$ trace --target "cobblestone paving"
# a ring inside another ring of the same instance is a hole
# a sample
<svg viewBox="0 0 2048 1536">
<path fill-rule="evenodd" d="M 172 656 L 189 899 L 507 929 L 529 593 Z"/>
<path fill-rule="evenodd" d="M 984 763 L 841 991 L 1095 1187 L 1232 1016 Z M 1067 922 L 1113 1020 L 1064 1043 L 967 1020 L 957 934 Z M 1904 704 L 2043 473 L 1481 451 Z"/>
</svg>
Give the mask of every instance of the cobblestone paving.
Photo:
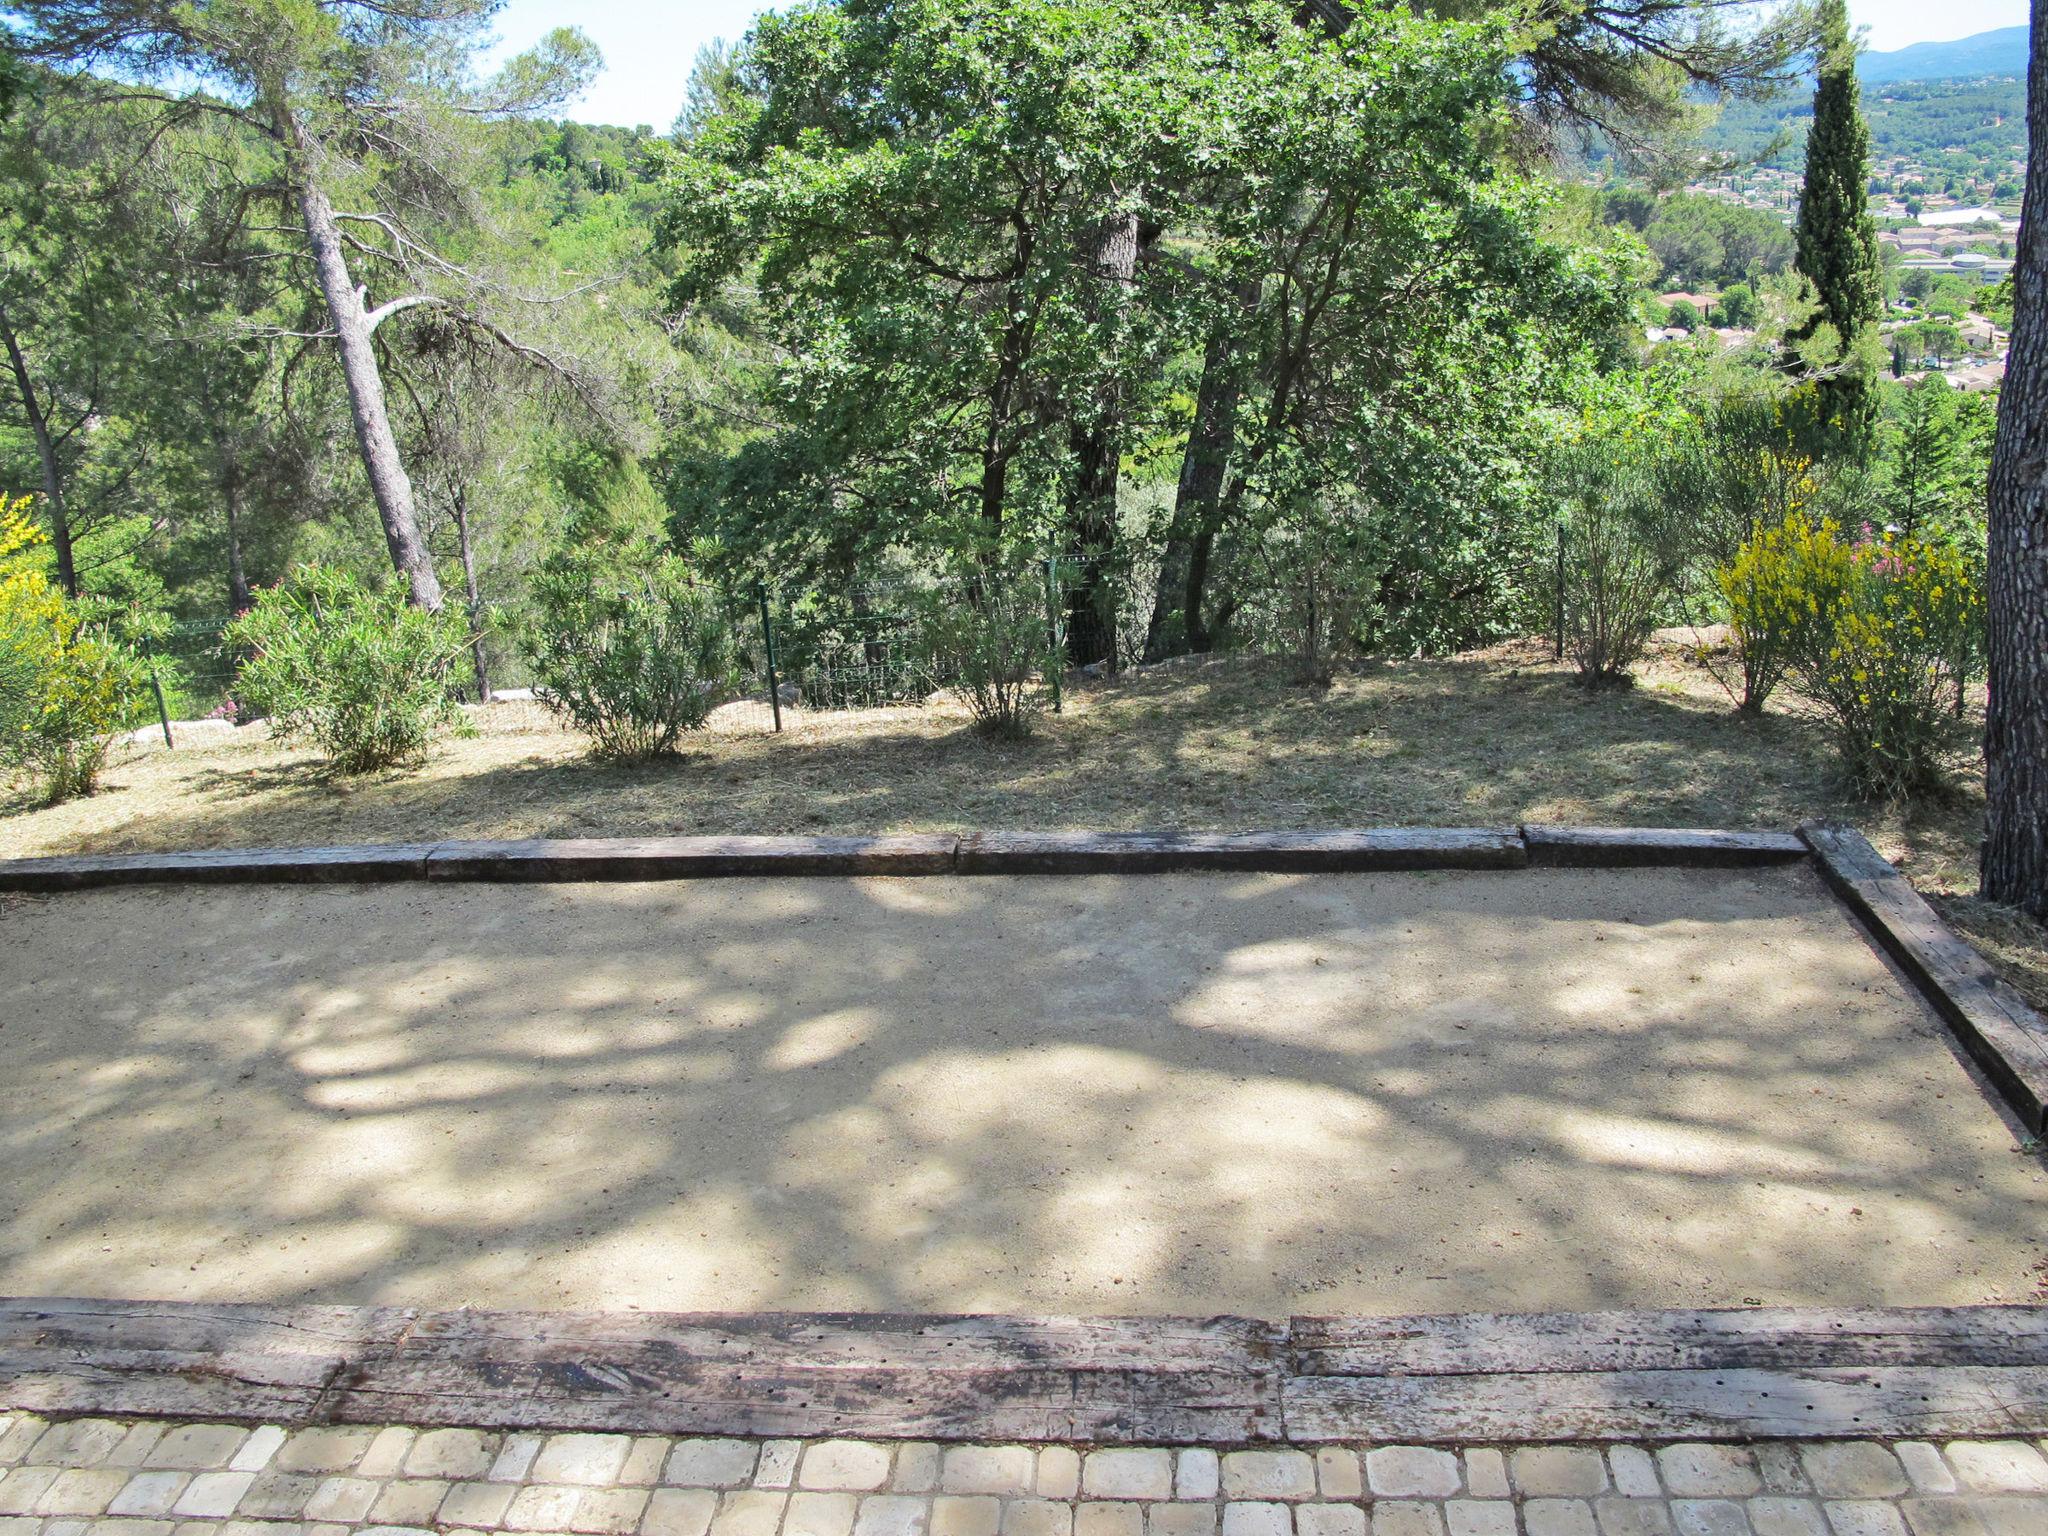
<svg viewBox="0 0 2048 1536">
<path fill-rule="evenodd" d="M 2017 1440 L 1634 1446 L 1515 1445 L 1459 1450 L 1400 1445 L 1238 1450 L 676 1438 L 604 1434 L 505 1434 L 462 1429 L 246 1427 L 0 1414 L 0 1536 L 407 1536 L 435 1531 L 580 1536 L 2048 1536 L 2048 1442 Z"/>
</svg>

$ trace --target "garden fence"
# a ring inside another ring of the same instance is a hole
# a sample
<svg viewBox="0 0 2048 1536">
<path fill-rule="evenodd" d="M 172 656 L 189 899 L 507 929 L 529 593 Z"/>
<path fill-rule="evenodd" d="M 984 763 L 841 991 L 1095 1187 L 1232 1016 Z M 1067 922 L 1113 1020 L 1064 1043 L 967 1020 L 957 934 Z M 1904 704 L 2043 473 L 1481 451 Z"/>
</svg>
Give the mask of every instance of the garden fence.
<svg viewBox="0 0 2048 1536">
<path fill-rule="evenodd" d="M 730 587 L 721 594 L 741 673 L 737 696 L 715 712 L 714 727 L 724 732 L 776 732 L 806 714 L 920 707 L 954 680 L 927 655 L 919 639 L 918 612 L 931 601 L 968 603 L 976 597 L 967 578 L 944 581 L 918 574 L 870 573 L 838 583 L 819 582 L 792 593 L 764 580 Z M 1041 560 L 1032 568 L 1033 600 L 1044 612 L 1049 648 L 1077 663 L 1111 669 L 1134 660 L 1143 640 L 1141 608 L 1128 575 L 1106 559 L 1065 557 Z M 168 721 L 232 715 L 236 659 L 223 639 L 228 617 L 181 620 L 145 648 L 153 682 L 162 695 L 150 701 Z M 486 633 L 488 668 L 493 694 L 518 696 L 535 683 L 524 656 L 500 634 Z M 476 694 L 467 650 L 455 664 L 463 697 Z M 1050 668 L 1047 679 L 1055 708 L 1062 702 L 1060 668 Z"/>
</svg>

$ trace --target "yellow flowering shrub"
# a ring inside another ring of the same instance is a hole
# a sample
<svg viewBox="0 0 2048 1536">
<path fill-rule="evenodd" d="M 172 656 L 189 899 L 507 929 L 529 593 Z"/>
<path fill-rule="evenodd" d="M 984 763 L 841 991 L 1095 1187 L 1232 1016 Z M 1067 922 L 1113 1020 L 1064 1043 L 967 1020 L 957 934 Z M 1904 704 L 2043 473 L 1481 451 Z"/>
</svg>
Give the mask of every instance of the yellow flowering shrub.
<svg viewBox="0 0 2048 1536">
<path fill-rule="evenodd" d="M 1849 575 L 1849 549 L 1801 512 L 1814 493 L 1809 460 L 1768 450 L 1758 455 L 1759 482 L 1775 491 L 1779 514 L 1742 544 L 1731 562 L 1715 571 L 1715 581 L 1728 611 L 1743 675 L 1742 711 L 1756 714 L 1789 671 L 1800 631 L 1819 617 L 1823 602 L 1838 596 Z"/>
<path fill-rule="evenodd" d="M 0 504 L 0 769 L 33 779 L 51 803 L 94 791 L 114 734 L 125 722 L 142 677 L 139 662 L 126 647 L 98 632 L 48 578 L 39 555 L 43 537 L 28 516 L 28 497 Z"/>
<path fill-rule="evenodd" d="M 1852 540 L 1836 523 L 1796 514 L 1748 542 L 1717 578 L 1745 649 L 1752 647 L 1832 720 L 1848 774 L 1860 790 L 1898 798 L 1939 784 L 1942 753 L 1954 726 L 1948 697 L 1962 688 L 1980 655 L 1985 614 L 1982 590 L 1962 556 L 1943 546 L 1867 529 Z"/>
</svg>

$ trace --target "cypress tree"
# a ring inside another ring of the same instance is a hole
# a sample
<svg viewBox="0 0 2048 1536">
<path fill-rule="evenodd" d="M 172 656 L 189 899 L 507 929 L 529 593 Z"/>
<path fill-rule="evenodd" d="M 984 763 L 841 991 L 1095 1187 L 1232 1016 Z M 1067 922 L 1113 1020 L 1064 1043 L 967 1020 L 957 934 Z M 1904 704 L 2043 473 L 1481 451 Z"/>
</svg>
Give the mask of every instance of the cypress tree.
<svg viewBox="0 0 2048 1536">
<path fill-rule="evenodd" d="M 1844 349 L 1841 371 L 1822 381 L 1821 392 L 1827 424 L 1859 447 L 1867 444 L 1876 418 L 1872 381 L 1851 353 L 1856 341 L 1882 317 L 1883 285 L 1875 226 L 1867 201 L 1869 134 L 1860 106 L 1854 44 L 1849 33 L 1845 0 L 1820 0 L 1819 70 L 1797 223 L 1795 268 L 1813 284 L 1820 306 L 1797 340 L 1807 340 L 1822 322 L 1835 328 Z"/>
</svg>

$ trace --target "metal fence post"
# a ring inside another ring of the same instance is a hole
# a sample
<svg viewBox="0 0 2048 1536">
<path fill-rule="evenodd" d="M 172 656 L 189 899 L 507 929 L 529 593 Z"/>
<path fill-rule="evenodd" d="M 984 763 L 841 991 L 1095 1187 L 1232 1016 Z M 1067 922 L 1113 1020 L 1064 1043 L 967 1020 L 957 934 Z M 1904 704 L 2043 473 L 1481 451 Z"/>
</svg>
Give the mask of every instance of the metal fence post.
<svg viewBox="0 0 2048 1536">
<path fill-rule="evenodd" d="M 1554 586 L 1554 660 L 1562 662 L 1564 654 L 1565 601 L 1564 596 L 1565 574 L 1565 521 L 1561 517 L 1556 520 L 1555 529 Z"/>
<path fill-rule="evenodd" d="M 149 667 L 151 685 L 158 710 L 162 730 L 167 750 L 175 750 L 168 713 L 166 699 L 155 665 Z"/>
<path fill-rule="evenodd" d="M 1055 714 L 1063 713 L 1062 678 L 1065 657 L 1063 639 L 1061 632 L 1057 574 L 1057 556 L 1050 556 L 1044 561 L 1049 642 L 1047 671 L 1052 699 L 1052 709 Z"/>
<path fill-rule="evenodd" d="M 755 586 L 764 639 L 764 648 L 774 732 L 781 733 L 782 727 L 774 634 L 765 584 L 757 579 Z"/>
</svg>

